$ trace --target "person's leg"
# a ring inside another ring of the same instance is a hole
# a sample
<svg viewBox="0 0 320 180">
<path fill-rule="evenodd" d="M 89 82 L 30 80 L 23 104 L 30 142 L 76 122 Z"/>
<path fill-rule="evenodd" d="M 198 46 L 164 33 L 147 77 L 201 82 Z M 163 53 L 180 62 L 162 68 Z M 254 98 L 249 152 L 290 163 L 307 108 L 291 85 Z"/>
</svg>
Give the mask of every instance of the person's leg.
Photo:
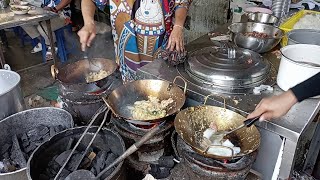
<svg viewBox="0 0 320 180">
<path fill-rule="evenodd" d="M 32 39 L 39 38 L 40 38 L 40 34 L 36 26 L 32 25 L 28 25 L 30 26 L 21 26 L 21 27 Z M 35 46 L 34 45 L 33 51 L 32 49 L 31 53 L 36 53 L 41 51 L 42 49 L 41 43 L 39 43 Z"/>
<path fill-rule="evenodd" d="M 64 25 L 65 27 L 65 21 L 64 19 L 59 17 L 60 18 L 55 18 L 50 20 L 51 22 L 51 27 L 53 35 L 54 43 L 56 40 L 56 39 L 54 31 L 63 27 Z M 50 46 L 50 42 L 48 36 L 48 32 L 47 27 L 45 22 L 41 22 L 39 26 L 37 28 L 41 35 L 45 40 L 46 45 L 49 46 Z"/>
<path fill-rule="evenodd" d="M 46 58 L 47 60 L 51 60 L 53 58 L 52 55 L 51 51 L 50 42 L 48 36 L 48 31 L 47 26 L 45 22 L 41 22 L 39 26 L 37 28 L 41 35 L 44 39 L 47 46 L 48 46 L 48 50 L 46 54 Z M 65 20 L 59 17 L 60 18 L 55 18 L 50 20 L 51 22 L 51 28 L 53 32 L 52 32 L 54 43 L 56 40 L 56 39 L 54 31 L 65 26 Z M 57 48 L 56 51 L 57 53 Z"/>
</svg>

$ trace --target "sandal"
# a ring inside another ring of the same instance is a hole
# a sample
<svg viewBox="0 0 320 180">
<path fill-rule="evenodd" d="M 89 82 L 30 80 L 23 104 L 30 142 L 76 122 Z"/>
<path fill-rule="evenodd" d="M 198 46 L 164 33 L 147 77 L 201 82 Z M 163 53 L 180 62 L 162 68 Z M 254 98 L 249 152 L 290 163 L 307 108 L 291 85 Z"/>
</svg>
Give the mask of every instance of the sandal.
<svg viewBox="0 0 320 180">
<path fill-rule="evenodd" d="M 38 43 L 31 51 L 32 54 L 37 53 L 42 51 L 42 44 L 40 43 Z"/>
</svg>

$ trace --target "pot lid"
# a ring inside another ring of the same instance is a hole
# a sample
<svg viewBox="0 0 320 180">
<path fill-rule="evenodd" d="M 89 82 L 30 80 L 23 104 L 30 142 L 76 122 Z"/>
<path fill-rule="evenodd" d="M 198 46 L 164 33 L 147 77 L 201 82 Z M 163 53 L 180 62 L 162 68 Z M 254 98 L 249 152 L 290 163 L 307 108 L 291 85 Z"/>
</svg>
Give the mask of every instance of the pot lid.
<svg viewBox="0 0 320 180">
<path fill-rule="evenodd" d="M 219 86 L 238 87 L 244 87 L 261 82 L 261 85 L 267 77 L 270 69 L 270 64 L 266 61 L 257 53 L 250 50 L 240 48 L 232 49 L 228 48 L 224 48 L 212 46 L 191 53 L 185 65 L 186 69 L 190 76 L 201 81 Z"/>
</svg>

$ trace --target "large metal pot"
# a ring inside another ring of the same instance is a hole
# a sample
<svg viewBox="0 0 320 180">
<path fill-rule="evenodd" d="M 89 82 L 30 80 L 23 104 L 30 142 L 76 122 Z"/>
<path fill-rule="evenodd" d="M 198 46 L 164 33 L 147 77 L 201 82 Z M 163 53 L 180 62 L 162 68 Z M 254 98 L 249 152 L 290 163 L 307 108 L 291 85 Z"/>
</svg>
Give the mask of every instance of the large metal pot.
<svg viewBox="0 0 320 180">
<path fill-rule="evenodd" d="M 285 47 L 281 49 L 282 57 L 280 63 L 277 79 L 277 83 L 280 88 L 285 91 L 306 80 L 311 77 L 320 72 L 320 46 L 315 45 L 301 44 L 294 45 L 290 45 Z"/>
<path fill-rule="evenodd" d="M 320 32 L 319 30 L 303 29 L 298 29 L 290 31 L 287 35 L 288 39 L 288 45 L 301 44 L 307 44 L 320 45 Z"/>
<path fill-rule="evenodd" d="M 73 127 L 73 122 L 72 118 L 70 114 L 64 110 L 56 108 L 46 107 L 48 108 L 39 108 L 23 111 L 5 118 L 4 120 L 0 122 L 0 146 L 12 142 L 12 136 L 15 134 L 19 135 L 20 134 L 25 133 L 35 128 L 41 124 L 48 126 L 53 126 L 62 125 L 65 129 Z M 0 180 L 23 180 L 27 179 L 26 170 L 26 166 L 14 172 L 0 174 Z"/>
<path fill-rule="evenodd" d="M 21 79 L 19 74 L 15 72 L 11 71 L 9 66 L 5 65 L 5 69 L 0 69 L 0 120 L 10 115 L 23 110 L 25 109 L 25 105 L 20 86 L 20 81 Z"/>
<path fill-rule="evenodd" d="M 27 166 L 27 174 L 29 180 L 35 180 L 42 179 L 38 176 L 45 170 L 48 165 L 48 163 L 52 160 L 54 156 L 60 154 L 65 151 L 71 138 L 78 140 L 84 131 L 86 127 L 79 127 L 77 128 L 69 129 L 62 132 L 56 135 L 48 141 L 39 146 L 32 155 L 29 159 Z M 93 142 L 92 146 L 96 147 L 102 150 L 110 150 L 114 153 L 119 156 L 125 152 L 125 146 L 124 142 L 118 133 L 108 129 L 102 129 L 98 134 Z M 117 165 L 115 169 L 110 175 L 105 178 L 105 180 L 119 180 L 124 179 L 123 168 L 123 161 Z M 82 142 L 84 144 L 88 144 L 97 128 L 98 127 L 91 127 Z"/>
</svg>

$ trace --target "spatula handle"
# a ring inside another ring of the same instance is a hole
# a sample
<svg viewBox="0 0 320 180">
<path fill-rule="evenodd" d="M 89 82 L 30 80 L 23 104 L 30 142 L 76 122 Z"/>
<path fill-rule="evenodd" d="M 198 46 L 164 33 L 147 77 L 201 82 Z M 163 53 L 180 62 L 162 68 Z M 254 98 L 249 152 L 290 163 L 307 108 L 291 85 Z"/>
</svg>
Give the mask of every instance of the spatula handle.
<svg viewBox="0 0 320 180">
<path fill-rule="evenodd" d="M 257 116 L 257 117 L 245 120 L 244 123 L 246 127 L 248 127 L 252 126 L 255 122 L 259 120 L 260 116 Z"/>
</svg>

